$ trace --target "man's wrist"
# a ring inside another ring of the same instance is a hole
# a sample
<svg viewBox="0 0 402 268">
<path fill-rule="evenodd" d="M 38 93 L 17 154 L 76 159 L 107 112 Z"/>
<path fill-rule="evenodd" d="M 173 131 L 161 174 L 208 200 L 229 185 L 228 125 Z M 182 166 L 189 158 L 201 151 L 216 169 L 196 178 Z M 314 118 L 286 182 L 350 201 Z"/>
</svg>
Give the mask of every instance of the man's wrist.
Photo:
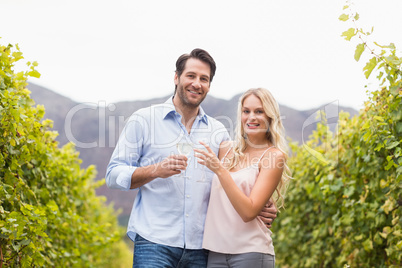
<svg viewBox="0 0 402 268">
<path fill-rule="evenodd" d="M 149 177 L 152 179 L 158 178 L 159 177 L 158 172 L 158 164 L 154 164 L 149 166 L 148 165 L 149 171 Z"/>
</svg>

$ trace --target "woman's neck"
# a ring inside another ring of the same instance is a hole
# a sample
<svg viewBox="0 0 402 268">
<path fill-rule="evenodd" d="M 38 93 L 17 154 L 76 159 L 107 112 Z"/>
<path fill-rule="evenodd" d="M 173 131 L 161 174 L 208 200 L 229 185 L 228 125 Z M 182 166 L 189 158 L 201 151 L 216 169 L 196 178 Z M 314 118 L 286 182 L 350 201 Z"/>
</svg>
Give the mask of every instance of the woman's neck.
<svg viewBox="0 0 402 268">
<path fill-rule="evenodd" d="M 247 147 L 250 147 L 254 149 L 258 149 L 267 148 L 271 146 L 272 146 L 272 144 L 269 140 L 265 138 L 249 137 L 246 140 Z"/>
</svg>

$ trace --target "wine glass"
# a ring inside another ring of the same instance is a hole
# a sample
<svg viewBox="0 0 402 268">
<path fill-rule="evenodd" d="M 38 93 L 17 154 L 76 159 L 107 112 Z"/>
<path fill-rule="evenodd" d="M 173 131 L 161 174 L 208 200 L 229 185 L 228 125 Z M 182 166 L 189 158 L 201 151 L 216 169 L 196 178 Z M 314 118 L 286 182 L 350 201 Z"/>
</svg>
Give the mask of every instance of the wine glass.
<svg viewBox="0 0 402 268">
<path fill-rule="evenodd" d="M 206 173 L 205 168 L 207 168 L 203 165 L 201 165 L 201 178 L 199 178 L 196 182 L 204 183 L 209 182 L 206 179 Z M 197 142 L 195 146 L 194 147 L 198 149 L 203 151 L 208 152 L 206 148 L 198 142 Z M 205 143 L 207 142 L 207 141 L 203 139 L 199 140 L 202 141 Z"/>
<path fill-rule="evenodd" d="M 192 144 L 186 141 L 182 141 L 178 143 L 177 144 L 176 146 L 179 153 L 179 154 L 184 155 L 188 158 L 190 155 L 193 148 Z M 186 175 L 186 168 L 184 171 L 184 178 L 189 178 Z M 183 173 L 182 171 L 181 174 Z"/>
</svg>

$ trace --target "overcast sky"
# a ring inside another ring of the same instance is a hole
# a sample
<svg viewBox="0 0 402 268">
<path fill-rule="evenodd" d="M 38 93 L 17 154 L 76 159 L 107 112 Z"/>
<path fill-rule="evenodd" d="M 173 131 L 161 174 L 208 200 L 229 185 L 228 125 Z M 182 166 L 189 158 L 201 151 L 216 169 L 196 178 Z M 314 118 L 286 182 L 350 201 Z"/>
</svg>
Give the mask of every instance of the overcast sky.
<svg viewBox="0 0 402 268">
<path fill-rule="evenodd" d="M 26 59 L 39 62 L 38 70 L 42 75 L 40 79 L 29 79 L 35 83 L 44 86 L 76 101 L 96 103 L 103 101 L 110 103 L 125 100 L 142 100 L 173 93 L 174 87 L 173 80 L 176 60 L 180 55 L 198 47 L 205 49 L 213 56 L 217 64 L 217 71 L 209 93 L 216 97 L 227 99 L 252 87 L 265 87 L 271 91 L 279 103 L 298 109 L 307 109 L 338 101 L 339 105 L 360 108 L 366 99 L 365 86 L 370 82 L 365 79 L 362 70 L 364 61 L 358 63 L 353 59 L 356 42 L 347 42 L 339 35 L 353 25 L 348 22 L 341 22 L 337 19 L 343 12 L 342 8 L 346 2 L 341 0 L 206 0 L 202 1 L 182 0 L 150 0 L 146 1 L 128 0 L 101 1 L 97 0 L 0 0 L 0 44 L 18 44 Z M 368 30 L 374 25 L 373 40 L 383 44 L 394 42 L 400 51 L 402 47 L 402 0 L 354 0 L 355 8 L 360 15 L 359 25 Z"/>
</svg>

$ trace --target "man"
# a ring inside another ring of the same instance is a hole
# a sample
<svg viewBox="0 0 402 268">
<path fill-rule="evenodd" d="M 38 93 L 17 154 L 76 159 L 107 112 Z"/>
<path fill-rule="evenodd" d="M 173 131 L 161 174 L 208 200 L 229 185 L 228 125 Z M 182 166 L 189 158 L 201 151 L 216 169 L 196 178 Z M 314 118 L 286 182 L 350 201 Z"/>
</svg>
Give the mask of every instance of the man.
<svg viewBox="0 0 402 268">
<path fill-rule="evenodd" d="M 175 145 L 182 140 L 196 144 L 201 140 L 207 143 L 217 155 L 220 143 L 230 138 L 224 126 L 218 121 L 206 115 L 200 105 L 209 91 L 216 69 L 215 60 L 203 49 L 194 49 L 191 53 L 180 56 L 176 63 L 176 70 L 174 78 L 175 88 L 174 97 L 161 104 L 142 109 L 133 114 L 124 128 L 114 151 L 107 169 L 106 180 L 108 187 L 125 190 L 140 189 L 134 202 L 128 226 L 128 236 L 135 242 L 133 267 L 206 267 L 207 254 L 202 248 L 203 228 L 209 200 L 212 172 L 199 166 L 194 157 L 179 155 Z M 276 216 L 276 208 L 264 213 L 272 219 L 263 219 L 269 225 Z M 206 173 L 206 183 L 196 179 L 202 177 L 202 172 Z M 180 175 L 182 170 L 186 170 L 186 176 Z"/>
</svg>

